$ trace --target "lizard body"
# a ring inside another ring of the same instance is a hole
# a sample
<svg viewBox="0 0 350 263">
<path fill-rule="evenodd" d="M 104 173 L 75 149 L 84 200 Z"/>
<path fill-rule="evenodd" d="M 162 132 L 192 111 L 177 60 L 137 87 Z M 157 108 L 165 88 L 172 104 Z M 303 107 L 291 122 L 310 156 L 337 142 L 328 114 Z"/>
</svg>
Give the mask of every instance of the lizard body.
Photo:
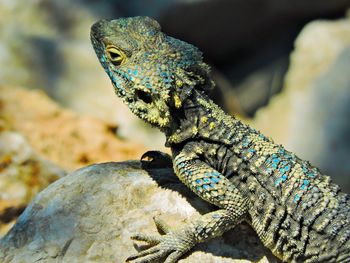
<svg viewBox="0 0 350 263">
<path fill-rule="evenodd" d="M 197 48 L 187 43 L 165 35 L 156 21 L 146 16 L 113 20 L 101 20 L 92 26 L 91 39 L 98 58 L 111 80 L 116 92 L 137 116 L 163 131 L 166 136 L 166 143 L 172 150 L 174 170 L 179 179 L 201 198 L 217 206 L 219 209 L 202 216 L 196 221 L 175 230 L 170 229 L 160 221 L 155 222 L 166 234 L 161 236 L 135 235 L 134 239 L 148 242 L 153 246 L 128 258 L 132 262 L 149 262 L 164 259 L 166 263 L 175 262 L 196 244 L 220 235 L 242 221 L 248 222 L 257 233 L 263 244 L 271 250 L 277 257 L 286 262 L 350 262 L 350 203 L 347 195 L 341 192 L 338 186 L 308 162 L 302 160 L 259 132 L 233 117 L 229 116 L 208 98 L 207 94 L 214 86 L 209 74 L 209 68 L 202 60 L 202 54 Z"/>
</svg>

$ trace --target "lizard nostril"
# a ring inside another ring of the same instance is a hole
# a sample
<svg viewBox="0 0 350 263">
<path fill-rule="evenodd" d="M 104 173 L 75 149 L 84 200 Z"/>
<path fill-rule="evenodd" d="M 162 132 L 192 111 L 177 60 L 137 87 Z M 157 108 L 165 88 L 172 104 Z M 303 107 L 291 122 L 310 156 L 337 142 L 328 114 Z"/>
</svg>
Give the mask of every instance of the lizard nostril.
<svg viewBox="0 0 350 263">
<path fill-rule="evenodd" d="M 152 102 L 152 98 L 151 94 L 141 90 L 136 90 L 135 95 L 136 98 L 139 99 L 148 104 Z"/>
</svg>

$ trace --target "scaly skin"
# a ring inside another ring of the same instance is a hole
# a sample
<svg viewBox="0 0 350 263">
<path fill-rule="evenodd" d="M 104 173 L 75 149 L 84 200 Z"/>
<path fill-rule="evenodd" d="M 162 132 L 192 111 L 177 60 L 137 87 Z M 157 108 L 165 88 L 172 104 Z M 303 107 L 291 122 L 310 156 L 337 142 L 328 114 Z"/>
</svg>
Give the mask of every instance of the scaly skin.
<svg viewBox="0 0 350 263">
<path fill-rule="evenodd" d="M 350 262 L 350 206 L 348 198 L 330 179 L 315 168 L 252 128 L 229 116 L 210 100 L 206 95 L 213 85 L 209 75 L 209 68 L 202 60 L 202 55 L 197 48 L 187 43 L 170 37 L 161 32 L 159 24 L 148 17 L 134 17 L 108 21 L 103 19 L 92 26 L 91 39 L 98 58 L 111 80 L 116 92 L 137 116 L 163 131 L 166 136 L 166 145 L 172 148 L 174 170 L 182 182 L 201 198 L 219 207 L 220 209 L 202 216 L 196 221 L 172 231 L 163 222 L 155 221 L 165 234 L 161 236 L 135 235 L 134 239 L 149 242 L 152 247 L 128 258 L 129 261 L 138 263 L 164 260 L 168 263 L 175 262 L 196 244 L 220 235 L 243 221 L 250 223 L 264 244 L 279 258 L 286 262 Z"/>
</svg>

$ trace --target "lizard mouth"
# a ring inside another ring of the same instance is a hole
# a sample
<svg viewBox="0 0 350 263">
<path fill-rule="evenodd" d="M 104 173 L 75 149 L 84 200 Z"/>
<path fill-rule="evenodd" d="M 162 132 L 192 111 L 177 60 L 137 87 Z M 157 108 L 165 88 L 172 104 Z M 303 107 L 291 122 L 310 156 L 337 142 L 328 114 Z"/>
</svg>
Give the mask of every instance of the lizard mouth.
<svg viewBox="0 0 350 263">
<path fill-rule="evenodd" d="M 142 90 L 137 89 L 135 92 L 134 97 L 135 95 L 135 101 L 140 100 L 147 104 L 148 104 L 152 103 L 153 99 L 150 93 L 148 92 L 146 92 Z"/>
</svg>

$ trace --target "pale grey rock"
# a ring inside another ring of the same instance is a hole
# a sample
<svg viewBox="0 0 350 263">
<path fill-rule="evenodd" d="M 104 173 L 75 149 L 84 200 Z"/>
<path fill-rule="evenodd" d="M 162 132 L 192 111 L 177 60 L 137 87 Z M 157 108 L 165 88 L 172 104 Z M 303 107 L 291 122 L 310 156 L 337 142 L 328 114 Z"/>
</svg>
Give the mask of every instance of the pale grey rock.
<svg viewBox="0 0 350 263">
<path fill-rule="evenodd" d="M 136 251 L 129 237 L 139 231 L 150 233 L 156 232 L 152 217 L 158 215 L 171 225 L 178 226 L 191 219 L 215 208 L 206 204 L 186 189 L 168 169 L 154 169 L 147 172 L 139 168 L 140 163 L 135 161 L 122 163 L 107 163 L 89 166 L 81 169 L 53 183 L 38 195 L 22 214 L 16 224 L 0 242 L 0 263 L 33 262 L 124 262 L 127 257 Z M 221 237 L 196 247 L 195 251 L 179 262 L 278 262 L 262 245 L 248 225 L 242 225 Z"/>
</svg>

